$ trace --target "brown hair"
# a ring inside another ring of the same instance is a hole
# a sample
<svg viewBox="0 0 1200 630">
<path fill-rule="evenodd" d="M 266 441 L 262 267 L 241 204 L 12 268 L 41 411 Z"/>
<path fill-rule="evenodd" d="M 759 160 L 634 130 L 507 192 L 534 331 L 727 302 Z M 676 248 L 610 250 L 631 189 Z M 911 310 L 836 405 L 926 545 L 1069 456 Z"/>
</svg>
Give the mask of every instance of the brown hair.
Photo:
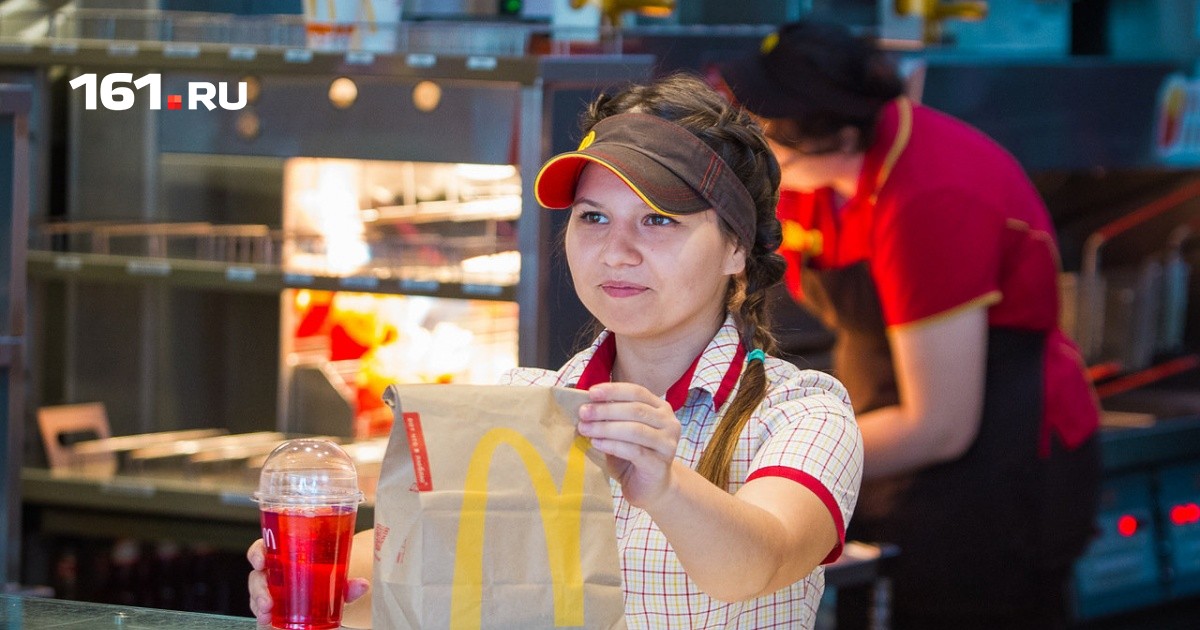
<svg viewBox="0 0 1200 630">
<path fill-rule="evenodd" d="M 603 95 L 593 102 L 584 116 L 582 127 L 585 132 L 605 117 L 630 111 L 646 113 L 674 122 L 700 138 L 720 156 L 743 183 L 754 202 L 756 211 L 754 243 L 739 243 L 746 251 L 746 271 L 733 279 L 727 291 L 727 305 L 748 348 L 774 353 L 775 340 L 771 332 L 766 301 L 767 290 L 782 279 L 787 262 L 776 251 L 781 244 L 782 230 L 776 215 L 780 169 L 759 128 L 743 110 L 733 106 L 698 77 L 686 74 L 675 74 L 648 84 L 631 86 L 613 96 Z M 766 395 L 767 382 L 763 360 L 747 362 L 740 379 L 737 394 L 729 403 L 698 463 L 697 470 L 718 487 L 728 489 L 729 470 L 738 437 L 752 414 Z M 737 239 L 732 228 L 722 220 L 722 228 L 730 239 Z"/>
</svg>

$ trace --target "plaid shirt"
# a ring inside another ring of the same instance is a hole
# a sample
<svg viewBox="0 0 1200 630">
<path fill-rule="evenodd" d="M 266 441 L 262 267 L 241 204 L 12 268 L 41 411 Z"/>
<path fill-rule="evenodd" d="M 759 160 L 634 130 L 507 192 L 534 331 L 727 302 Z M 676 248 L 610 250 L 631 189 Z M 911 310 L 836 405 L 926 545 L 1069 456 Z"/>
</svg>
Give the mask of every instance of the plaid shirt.
<svg viewBox="0 0 1200 630">
<path fill-rule="evenodd" d="M 814 492 L 829 509 L 838 529 L 839 542 L 824 562 L 836 559 L 844 542 L 845 528 L 855 507 L 862 474 L 862 441 L 844 387 L 824 372 L 801 370 L 788 362 L 768 357 L 765 364 L 769 384 L 767 394 L 744 428 L 732 461 L 729 492 L 736 492 L 746 481 L 762 476 L 780 476 L 797 481 Z M 669 543 L 647 513 L 627 503 L 617 482 L 611 481 L 624 586 L 626 619 L 630 628 L 689 628 L 789 629 L 813 627 L 824 584 L 824 569 L 820 566 L 804 578 L 772 594 L 748 601 L 728 603 L 709 598 L 689 579 Z M 675 412 L 683 427 L 675 457 L 694 469 L 719 420 L 722 409 L 713 409 L 713 397 L 737 353 L 740 336 L 729 318 L 698 359 L 684 405 Z M 532 368 L 514 368 L 502 379 L 504 384 L 575 386 L 592 356 L 610 333 L 603 331 L 591 347 L 572 358 L 557 372 Z M 723 407 L 736 396 L 736 386 Z"/>
</svg>

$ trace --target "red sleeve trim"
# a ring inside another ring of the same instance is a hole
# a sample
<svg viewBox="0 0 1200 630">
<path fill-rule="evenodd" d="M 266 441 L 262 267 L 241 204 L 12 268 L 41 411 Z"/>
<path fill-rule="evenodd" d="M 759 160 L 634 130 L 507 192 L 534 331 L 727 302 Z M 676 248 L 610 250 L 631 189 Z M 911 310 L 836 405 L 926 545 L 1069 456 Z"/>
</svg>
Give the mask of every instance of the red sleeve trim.
<svg viewBox="0 0 1200 630">
<path fill-rule="evenodd" d="M 812 492 L 821 500 L 832 516 L 838 533 L 838 542 L 826 557 L 820 563 L 827 564 L 837 560 L 840 556 L 845 544 L 845 524 L 840 506 L 832 494 L 819 479 L 809 474 L 794 468 L 783 466 L 768 466 L 754 471 L 747 477 L 747 482 L 762 477 L 781 477 L 797 482 Z"/>
</svg>

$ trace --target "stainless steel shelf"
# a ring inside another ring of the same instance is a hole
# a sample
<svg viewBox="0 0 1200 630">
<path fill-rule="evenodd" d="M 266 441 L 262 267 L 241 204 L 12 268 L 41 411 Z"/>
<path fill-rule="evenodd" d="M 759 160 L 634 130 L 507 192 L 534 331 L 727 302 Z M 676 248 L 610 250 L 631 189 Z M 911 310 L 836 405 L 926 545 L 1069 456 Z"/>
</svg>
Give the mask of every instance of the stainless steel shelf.
<svg viewBox="0 0 1200 630">
<path fill-rule="evenodd" d="M 272 293 L 288 288 L 303 288 L 332 291 L 354 291 L 387 294 L 498 301 L 516 301 L 516 287 L 511 285 L 442 281 L 369 275 L 337 277 L 287 272 L 276 266 L 256 264 L 236 264 L 212 261 L 44 251 L 30 251 L 28 257 L 28 273 L 32 278 L 136 283 L 161 282 L 174 286 L 239 292 Z"/>
<path fill-rule="evenodd" d="M 235 71 L 243 65 L 247 73 L 264 74 L 369 75 L 416 79 L 511 81 L 523 85 L 533 85 L 539 77 L 539 60 L 535 57 L 507 57 L 487 55 L 445 55 L 428 53 L 386 54 L 363 51 L 343 51 L 329 52 L 303 48 L 243 45 L 201 44 L 146 41 L 66 40 L 45 40 L 32 42 L 0 40 L 0 65 L 11 66 L 71 65 L 86 68 L 119 68 L 144 67 L 162 70 L 204 70 Z"/>
</svg>

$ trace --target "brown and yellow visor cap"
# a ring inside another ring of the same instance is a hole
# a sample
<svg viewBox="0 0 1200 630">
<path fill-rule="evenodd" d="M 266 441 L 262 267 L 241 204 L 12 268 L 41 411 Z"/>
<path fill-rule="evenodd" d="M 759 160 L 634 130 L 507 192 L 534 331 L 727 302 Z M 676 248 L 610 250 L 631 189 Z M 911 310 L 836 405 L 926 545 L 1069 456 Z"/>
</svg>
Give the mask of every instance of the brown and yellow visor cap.
<svg viewBox="0 0 1200 630">
<path fill-rule="evenodd" d="M 679 125 L 652 115 L 637 113 L 622 113 L 602 119 L 587 134 L 577 150 L 552 157 L 544 164 L 535 181 L 535 195 L 539 204 L 550 209 L 568 208 L 573 204 L 579 176 L 589 163 L 600 164 L 619 177 L 655 211 L 665 215 L 691 214 L 712 208 L 732 229 L 742 245 L 749 249 L 755 241 L 756 208 L 749 192 L 721 157 L 699 138 Z"/>
</svg>

